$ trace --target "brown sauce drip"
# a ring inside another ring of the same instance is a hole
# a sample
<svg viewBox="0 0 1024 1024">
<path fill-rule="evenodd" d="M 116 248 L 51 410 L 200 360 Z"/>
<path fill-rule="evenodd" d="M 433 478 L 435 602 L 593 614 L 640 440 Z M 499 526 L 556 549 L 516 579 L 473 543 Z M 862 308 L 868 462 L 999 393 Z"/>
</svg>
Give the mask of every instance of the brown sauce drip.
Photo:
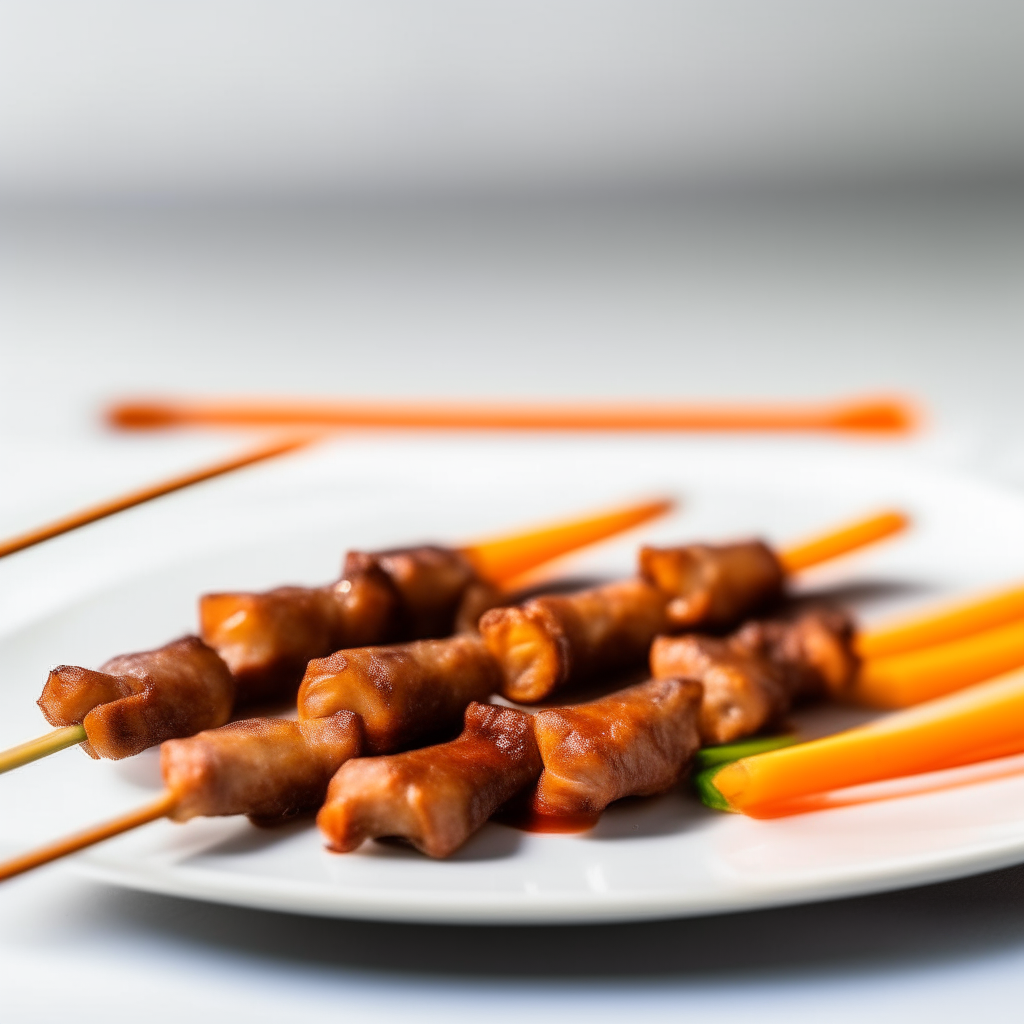
<svg viewBox="0 0 1024 1024">
<path fill-rule="evenodd" d="M 493 816 L 493 820 L 505 825 L 527 832 L 542 834 L 564 834 L 584 832 L 595 826 L 600 818 L 600 812 L 574 815 L 556 815 L 540 813 L 526 801 L 516 801 L 504 806 Z"/>
</svg>

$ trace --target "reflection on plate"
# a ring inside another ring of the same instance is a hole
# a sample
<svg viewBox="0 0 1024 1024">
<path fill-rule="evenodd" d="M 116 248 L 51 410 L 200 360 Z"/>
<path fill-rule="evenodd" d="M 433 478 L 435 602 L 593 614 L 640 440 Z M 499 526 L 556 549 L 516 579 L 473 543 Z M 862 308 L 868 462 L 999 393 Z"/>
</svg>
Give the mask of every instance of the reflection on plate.
<svg viewBox="0 0 1024 1024">
<path fill-rule="evenodd" d="M 914 534 L 808 574 L 804 589 L 844 595 L 868 620 L 951 591 L 981 588 L 1024 575 L 1024 500 L 969 480 L 912 470 L 882 447 L 676 442 L 537 442 L 368 445 L 359 457 L 328 452 L 304 485 L 267 499 L 263 539 L 211 551 L 197 520 L 195 556 L 133 574 L 127 564 L 121 582 L 0 640 L 0 741 L 7 743 L 41 731 L 32 706 L 46 668 L 59 661 L 97 663 L 116 652 L 161 642 L 189 626 L 194 598 L 204 589 L 330 578 L 346 546 L 396 544 L 433 536 L 450 541 L 645 493 L 673 491 L 685 498 L 679 515 L 643 530 L 645 540 L 721 538 L 759 532 L 782 542 L 881 505 L 900 505 L 917 519 Z M 207 900 L 314 914 L 418 921 L 547 922 L 636 919 L 713 913 L 883 890 L 978 872 L 1024 860 L 1024 776 L 1009 775 L 954 789 L 767 822 L 709 812 L 684 791 L 612 806 L 592 832 L 570 836 L 528 834 L 490 823 L 450 860 L 436 863 L 400 846 L 369 843 L 354 855 L 328 855 L 311 823 L 260 831 L 241 819 L 197 820 L 180 827 L 162 821 L 88 852 L 75 862 L 86 874 L 116 884 Z M 159 781 L 153 752 L 124 764 L 91 764 L 74 749 L 4 778 L 0 792 L 13 831 L 2 839 L 5 849 L 25 846 L 141 802 Z M 629 574 L 639 534 L 599 547 L 565 569 L 589 577 Z M 820 732 L 841 722 L 839 709 L 807 712 L 807 729 Z M 389 474 L 360 486 L 386 453 Z M 238 515 L 238 503 L 227 500 L 217 516 Z M 373 498 L 348 500 L 355 490 Z"/>
</svg>

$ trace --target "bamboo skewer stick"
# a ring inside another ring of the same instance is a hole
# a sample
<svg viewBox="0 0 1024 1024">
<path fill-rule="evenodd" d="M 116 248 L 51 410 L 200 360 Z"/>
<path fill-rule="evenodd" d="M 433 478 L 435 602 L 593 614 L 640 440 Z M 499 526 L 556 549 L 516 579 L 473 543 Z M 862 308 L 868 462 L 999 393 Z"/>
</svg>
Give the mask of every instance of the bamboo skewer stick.
<svg viewBox="0 0 1024 1024">
<path fill-rule="evenodd" d="M 829 431 L 890 434 L 906 434 L 914 428 L 916 417 L 906 401 L 894 398 L 870 398 L 829 403 L 702 405 L 656 404 L 583 404 L 449 403 L 365 401 L 228 400 L 129 400 L 113 405 L 107 412 L 108 423 L 123 429 L 156 429 L 189 425 L 222 426 L 314 425 L 324 427 L 349 427 L 442 429 L 697 431 Z"/>
<path fill-rule="evenodd" d="M 85 830 L 28 853 L 0 863 L 0 881 L 6 880 L 168 815 L 177 800 L 171 792 L 164 792 L 159 798 L 133 811 L 105 823 Z"/>
<path fill-rule="evenodd" d="M 0 557 L 6 556 L 154 499 L 250 465 L 297 450 L 312 443 L 316 438 L 310 434 L 271 442 L 241 454 L 194 471 L 148 486 L 84 509 L 43 526 L 0 542 Z"/>
<path fill-rule="evenodd" d="M 0 774 L 17 768 L 84 741 L 87 734 L 83 725 L 77 724 L 55 729 L 44 735 L 16 746 L 0 753 Z"/>
</svg>

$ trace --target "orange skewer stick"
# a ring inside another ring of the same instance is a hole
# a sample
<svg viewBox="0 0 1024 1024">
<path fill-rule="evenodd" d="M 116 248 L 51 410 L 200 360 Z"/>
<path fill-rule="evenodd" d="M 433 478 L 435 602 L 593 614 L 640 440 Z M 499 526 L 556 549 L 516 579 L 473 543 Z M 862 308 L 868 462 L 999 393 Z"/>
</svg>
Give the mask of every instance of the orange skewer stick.
<svg viewBox="0 0 1024 1024">
<path fill-rule="evenodd" d="M 1017 671 L 904 711 L 895 712 L 869 724 L 821 739 L 738 760 L 702 780 L 702 799 L 721 809 L 737 811 L 756 817 L 774 817 L 816 809 L 806 798 L 848 787 L 956 767 L 1024 752 L 1024 672 Z"/>
<path fill-rule="evenodd" d="M 903 531 L 909 524 L 908 517 L 897 511 L 887 511 L 846 525 L 788 548 L 779 553 L 780 562 L 787 573 L 795 573 L 840 556 Z"/>
<path fill-rule="evenodd" d="M 0 542 L 0 558 L 157 498 L 244 467 L 303 448 L 316 440 L 315 435 L 308 435 L 280 439 L 220 462 L 126 494 L 84 509 L 44 526 Z"/>
<path fill-rule="evenodd" d="M 1024 586 L 1019 586 L 980 598 L 946 607 L 937 611 L 864 632 L 857 639 L 858 654 L 863 658 L 870 659 L 898 655 L 965 637 L 1016 621 L 1024 621 Z"/>
<path fill-rule="evenodd" d="M 673 500 L 661 499 L 611 510 L 586 518 L 558 522 L 516 535 L 493 538 L 461 549 L 481 577 L 495 585 L 504 585 L 535 568 L 577 549 L 616 535 L 668 512 L 675 506 Z"/>
<path fill-rule="evenodd" d="M 869 706 L 883 708 L 905 708 L 953 692 L 1024 665 L 1024 620 L 944 643 L 887 657 L 870 659 L 864 662 L 850 694 L 853 699 Z"/>
<path fill-rule="evenodd" d="M 592 404 L 561 404 L 557 405 L 394 402 L 251 400 L 130 400 L 115 404 L 108 410 L 107 419 L 113 426 L 125 429 L 153 429 L 191 425 L 224 426 L 314 425 L 324 427 L 351 427 L 437 429 L 692 431 L 829 431 L 904 435 L 913 429 L 917 418 L 906 401 L 895 398 L 870 398 L 830 403 L 764 405 Z"/>
<path fill-rule="evenodd" d="M 158 819 L 167 815 L 175 803 L 175 796 L 169 792 L 165 792 L 153 802 L 108 822 L 83 831 L 28 853 L 0 863 L 0 881 L 6 880 Z"/>
</svg>

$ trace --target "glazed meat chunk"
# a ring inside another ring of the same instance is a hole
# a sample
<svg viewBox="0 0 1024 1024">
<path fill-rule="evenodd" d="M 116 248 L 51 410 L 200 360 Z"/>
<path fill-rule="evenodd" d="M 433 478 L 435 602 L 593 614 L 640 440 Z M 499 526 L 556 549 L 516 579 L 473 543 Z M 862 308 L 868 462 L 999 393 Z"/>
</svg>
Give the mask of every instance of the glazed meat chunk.
<svg viewBox="0 0 1024 1024">
<path fill-rule="evenodd" d="M 853 682 L 860 663 L 854 649 L 855 628 L 851 616 L 841 609 L 821 608 L 805 612 L 790 620 L 757 620 L 749 622 L 735 633 L 734 644 L 768 660 L 782 671 L 787 681 L 787 689 L 796 701 L 840 696 Z"/>
<path fill-rule="evenodd" d="M 88 739 L 82 745 L 91 756 L 121 759 L 171 738 L 191 735 L 203 729 L 218 727 L 229 719 L 235 697 L 235 682 L 223 660 L 199 639 L 191 636 L 174 641 L 157 650 L 120 656 L 105 663 L 99 671 L 64 665 L 51 670 L 38 704 L 49 723 L 56 727 L 83 724 Z"/>
<path fill-rule="evenodd" d="M 499 591 L 478 579 L 460 551 L 427 546 L 375 553 L 349 552 L 341 580 L 325 587 L 281 587 L 264 593 L 222 593 L 205 595 L 200 601 L 201 637 L 223 657 L 238 680 L 240 705 L 292 698 L 309 661 L 340 649 L 427 637 L 436 637 L 474 629 L 480 614 L 500 601 Z"/>
<path fill-rule="evenodd" d="M 348 853 L 372 837 L 402 837 L 431 857 L 446 857 L 455 851 L 504 803 L 535 780 L 542 767 L 529 715 L 513 709 L 473 702 L 466 710 L 464 731 L 454 741 L 390 756 L 358 758 L 345 763 L 331 781 L 326 802 L 316 819 L 330 849 Z"/>
<path fill-rule="evenodd" d="M 344 576 L 349 579 L 376 570 L 384 574 L 398 596 L 400 621 L 397 630 L 399 639 L 435 638 L 448 635 L 457 628 L 457 623 L 468 629 L 475 627 L 475 618 L 499 601 L 498 591 L 480 580 L 465 555 L 456 549 L 425 545 L 417 547 L 370 553 L 353 551 L 347 556 Z"/>
<path fill-rule="evenodd" d="M 698 544 L 671 548 L 642 547 L 639 558 L 640 575 L 668 597 L 666 613 L 669 631 L 700 629 L 711 630 L 733 626 L 752 613 L 779 600 L 783 595 L 784 574 L 780 563 L 770 548 L 759 540 L 740 543 L 714 546 Z"/>
<path fill-rule="evenodd" d="M 585 704 L 541 711 L 534 718 L 535 735 L 544 767 L 533 800 L 533 811 L 540 816 L 568 819 L 594 818 L 611 802 L 622 797 L 652 795 L 669 789 L 677 780 L 699 746 L 698 716 L 703 688 L 691 680 L 663 679 L 647 681 Z"/>
<path fill-rule="evenodd" d="M 176 799 L 170 817 L 181 822 L 193 817 L 245 814 L 262 824 L 282 820 L 299 813 L 316 810 L 322 803 L 331 777 L 344 762 L 360 753 L 362 740 L 361 723 L 355 714 L 344 712 L 329 717 L 302 722 L 264 718 L 239 721 L 183 739 L 170 740 L 161 746 L 161 767 L 166 786 Z"/>
<path fill-rule="evenodd" d="M 421 640 L 403 644 L 343 650 L 309 664 L 299 692 L 298 702 L 300 719 L 323 717 L 343 710 L 358 713 L 364 722 L 367 752 L 375 754 L 388 753 L 408 747 L 418 740 L 456 730 L 470 701 L 485 700 L 499 687 L 500 679 L 496 663 L 479 637 L 466 635 L 437 640 Z"/>
<path fill-rule="evenodd" d="M 726 743 L 754 733 L 777 720 L 798 701 L 839 693 L 852 682 L 858 663 L 853 651 L 853 625 L 844 613 L 818 610 L 804 613 L 791 620 L 753 621 L 725 639 L 696 635 L 657 638 L 651 649 L 650 666 L 655 678 L 688 676 L 699 680 L 705 685 L 699 725 L 704 743 Z"/>
<path fill-rule="evenodd" d="M 665 598 L 656 588 L 641 580 L 627 580 L 566 595 L 551 595 L 535 598 L 515 607 L 499 608 L 487 612 L 479 622 L 480 633 L 502 669 L 502 695 L 520 703 L 536 703 L 567 686 L 601 674 L 642 665 L 654 636 L 665 629 Z"/>
<path fill-rule="evenodd" d="M 689 678 L 699 680 L 705 688 L 699 715 L 699 726 L 702 742 L 709 744 L 727 743 L 756 732 L 788 710 L 791 698 L 781 674 L 771 663 L 742 648 L 738 648 L 725 639 L 696 635 L 686 635 L 679 637 L 659 637 L 651 647 L 650 662 L 652 675 L 656 678 Z"/>
</svg>

